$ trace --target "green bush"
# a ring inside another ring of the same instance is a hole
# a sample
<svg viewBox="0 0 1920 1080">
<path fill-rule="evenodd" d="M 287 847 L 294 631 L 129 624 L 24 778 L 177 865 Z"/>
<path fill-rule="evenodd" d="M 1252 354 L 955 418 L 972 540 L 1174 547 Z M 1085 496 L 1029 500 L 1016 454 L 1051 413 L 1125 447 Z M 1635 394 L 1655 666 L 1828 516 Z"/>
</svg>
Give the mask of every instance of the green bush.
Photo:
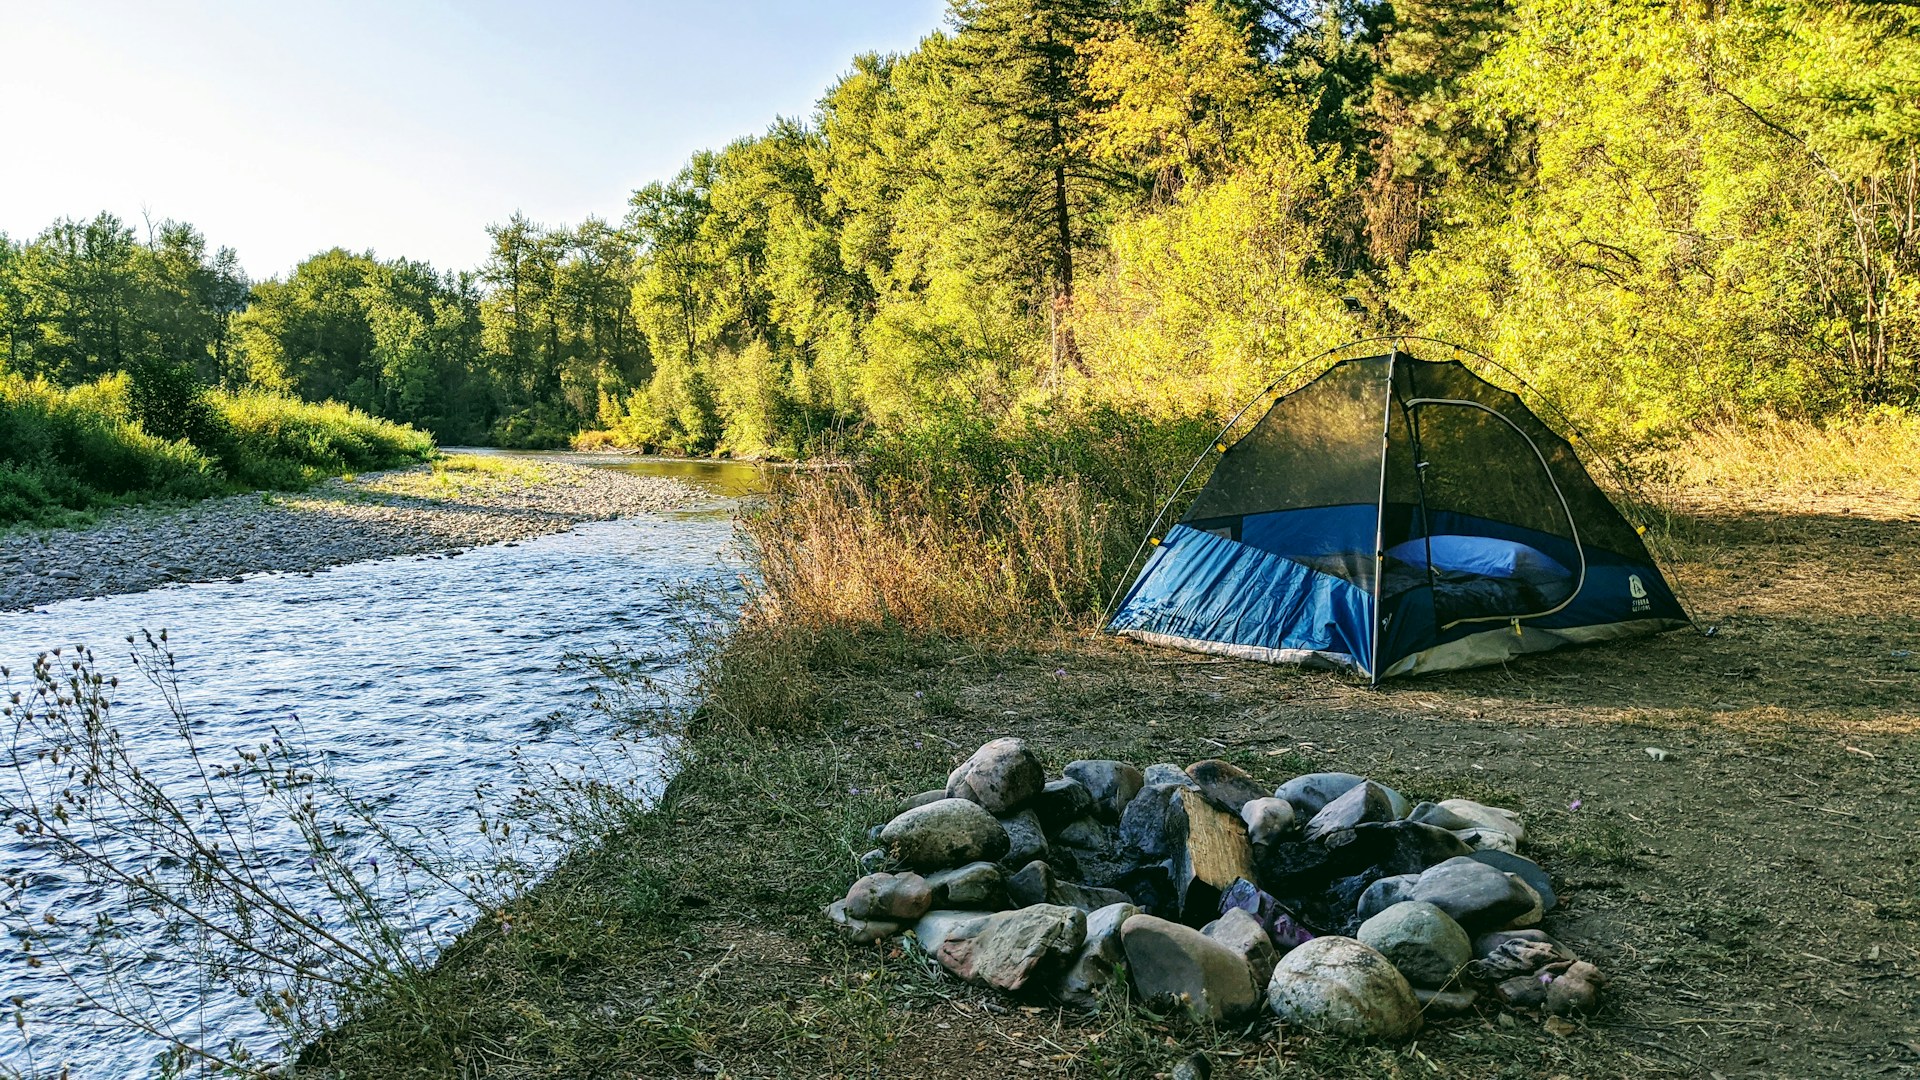
<svg viewBox="0 0 1920 1080">
<path fill-rule="evenodd" d="M 135 501 L 202 498 L 237 488 L 300 488 L 329 475 L 403 465 L 428 459 L 435 449 L 427 434 L 336 404 L 310 404 L 288 396 L 261 392 L 202 392 L 204 411 L 192 428 L 199 442 L 156 437 L 135 416 L 140 397 L 134 380 L 123 373 L 68 388 L 0 372 L 0 526 L 60 524 L 73 516 Z"/>
<path fill-rule="evenodd" d="M 211 456 L 187 443 L 160 439 L 146 433 L 132 418 L 128 403 L 129 379 L 117 375 L 69 389 L 10 375 L 0 375 L 0 525 L 56 523 L 67 516 L 141 498 L 195 498 L 217 493 L 223 486 L 220 469 Z"/>
<path fill-rule="evenodd" d="M 235 394 L 215 393 L 211 400 L 222 418 L 231 447 L 221 459 L 231 480 L 244 487 L 301 488 L 325 477 L 350 472 L 394 467 L 428 460 L 436 449 L 430 436 L 411 427 L 376 418 L 350 406 L 333 403 L 308 403 L 283 394 L 260 391 L 243 391 Z"/>
</svg>

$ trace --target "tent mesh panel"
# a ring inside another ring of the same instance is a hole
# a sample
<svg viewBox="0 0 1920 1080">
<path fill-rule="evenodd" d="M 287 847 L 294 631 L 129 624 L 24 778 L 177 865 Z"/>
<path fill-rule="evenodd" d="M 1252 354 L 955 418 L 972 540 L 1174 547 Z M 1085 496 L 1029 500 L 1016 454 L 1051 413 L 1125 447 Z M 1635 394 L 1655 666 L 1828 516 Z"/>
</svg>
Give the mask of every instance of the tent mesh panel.
<svg viewBox="0 0 1920 1080">
<path fill-rule="evenodd" d="M 1195 522 L 1281 510 L 1356 504 L 1375 504 L 1379 495 L 1382 424 L 1385 419 L 1387 357 L 1338 364 L 1306 387 L 1277 401 L 1255 427 L 1223 455 L 1207 484 L 1195 500 L 1184 520 Z"/>
<path fill-rule="evenodd" d="M 1592 480 L 1569 444 L 1533 415 L 1518 397 L 1484 381 L 1457 362 L 1436 363 L 1401 357 L 1396 366 L 1396 396 L 1401 399 L 1434 398 L 1470 401 L 1489 408 L 1511 423 L 1512 427 L 1491 416 L 1471 427 L 1467 418 L 1448 415 L 1449 431 L 1437 433 L 1442 441 L 1457 437 L 1464 444 L 1456 448 L 1436 446 L 1436 436 L 1426 415 L 1421 419 L 1421 445 L 1430 458 L 1444 453 L 1456 462 L 1451 509 L 1563 536 L 1568 535 L 1565 513 L 1545 485 L 1532 486 L 1526 478 L 1538 475 L 1533 470 L 1513 468 L 1516 453 L 1533 460 L 1531 450 L 1512 437 L 1514 427 L 1525 433 L 1545 460 L 1577 526 L 1581 542 L 1641 561 L 1650 561 L 1643 542 Z M 1435 498 L 1430 479 L 1428 498 L 1432 507 Z"/>
<path fill-rule="evenodd" d="M 1335 507 L 1366 507 L 1366 529 L 1324 537 L 1339 547 L 1276 551 L 1372 590 L 1375 571 L 1372 507 L 1380 506 L 1380 551 L 1442 531 L 1461 531 L 1460 517 L 1480 519 L 1613 551 L 1636 561 L 1648 561 L 1644 544 L 1588 476 L 1569 444 L 1536 418 L 1517 397 L 1477 377 L 1457 362 L 1434 363 L 1402 355 L 1345 361 L 1273 405 L 1248 434 L 1228 448 L 1183 520 L 1193 526 L 1239 540 L 1241 521 L 1248 516 Z M 1435 607 L 1436 620 L 1522 616 L 1551 609 L 1573 593 L 1577 567 L 1569 566 L 1563 580 L 1541 582 L 1521 600 L 1475 602 L 1469 589 L 1440 588 Z M 1387 565 L 1391 592 L 1411 587 L 1408 566 Z M 1445 585 L 1432 577 L 1427 558 L 1419 563 L 1429 585 Z"/>
</svg>

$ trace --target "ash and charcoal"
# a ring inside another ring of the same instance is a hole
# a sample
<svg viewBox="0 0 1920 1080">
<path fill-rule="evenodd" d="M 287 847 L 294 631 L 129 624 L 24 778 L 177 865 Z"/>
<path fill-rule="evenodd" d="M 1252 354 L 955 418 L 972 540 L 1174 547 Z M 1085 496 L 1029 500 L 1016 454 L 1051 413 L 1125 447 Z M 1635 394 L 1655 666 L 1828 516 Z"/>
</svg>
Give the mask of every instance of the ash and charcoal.
<svg viewBox="0 0 1920 1080">
<path fill-rule="evenodd" d="M 1282 1022 L 1351 1035 L 1399 1039 L 1419 1030 L 1424 1018 L 1504 1007 L 1568 1015 L 1591 1013 L 1598 1004 L 1603 975 L 1536 927 L 1559 902 L 1546 871 L 1520 854 L 1527 833 L 1517 813 L 1467 800 L 1412 804 L 1391 787 L 1345 772 L 1299 775 L 1272 789 L 1224 760 L 1142 768 L 1112 760 L 1075 760 L 1052 781 L 1023 741 L 1007 737 L 986 744 L 952 772 L 945 788 L 916 795 L 897 817 L 872 831 L 879 846 L 860 858 L 863 875 L 825 914 L 846 938 L 871 945 L 910 932 L 924 951 L 954 976 L 1017 996 L 1091 1008 L 1123 967 L 1138 999 L 1204 1021 L 1240 1021 L 1264 1006 Z"/>
</svg>

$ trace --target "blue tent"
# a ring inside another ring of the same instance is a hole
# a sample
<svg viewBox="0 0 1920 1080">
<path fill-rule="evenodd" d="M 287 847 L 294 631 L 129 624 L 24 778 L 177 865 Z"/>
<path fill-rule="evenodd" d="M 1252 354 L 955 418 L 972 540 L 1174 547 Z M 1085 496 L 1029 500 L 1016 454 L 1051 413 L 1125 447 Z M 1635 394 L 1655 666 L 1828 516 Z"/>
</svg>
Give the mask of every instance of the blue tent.
<svg viewBox="0 0 1920 1080">
<path fill-rule="evenodd" d="M 1636 531 L 1595 485 L 1569 445 L 1509 394 L 1455 362 L 1430 362 L 1397 352 L 1339 363 L 1308 385 L 1279 399 L 1245 436 L 1227 447 L 1186 515 L 1159 540 L 1108 627 L 1142 641 L 1234 657 L 1347 668 L 1371 679 L 1497 663 L 1515 655 L 1687 626 L 1687 617 Z"/>
</svg>

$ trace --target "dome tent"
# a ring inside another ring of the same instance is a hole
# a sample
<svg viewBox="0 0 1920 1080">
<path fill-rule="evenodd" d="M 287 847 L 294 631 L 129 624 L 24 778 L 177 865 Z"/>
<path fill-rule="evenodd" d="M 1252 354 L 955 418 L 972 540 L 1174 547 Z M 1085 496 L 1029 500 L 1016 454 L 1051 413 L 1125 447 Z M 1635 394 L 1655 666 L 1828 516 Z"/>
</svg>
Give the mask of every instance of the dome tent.
<svg viewBox="0 0 1920 1080">
<path fill-rule="evenodd" d="M 1245 436 L 1228 446 L 1184 517 L 1164 535 L 1116 610 L 1108 630 L 1150 643 L 1277 663 L 1290 662 L 1347 668 L 1372 680 L 1495 663 L 1520 654 L 1657 632 L 1687 625 L 1687 617 L 1636 531 L 1593 482 L 1570 446 L 1512 395 L 1453 361 L 1423 361 L 1396 348 L 1386 354 L 1339 362 L 1305 386 L 1278 399 Z"/>
</svg>

